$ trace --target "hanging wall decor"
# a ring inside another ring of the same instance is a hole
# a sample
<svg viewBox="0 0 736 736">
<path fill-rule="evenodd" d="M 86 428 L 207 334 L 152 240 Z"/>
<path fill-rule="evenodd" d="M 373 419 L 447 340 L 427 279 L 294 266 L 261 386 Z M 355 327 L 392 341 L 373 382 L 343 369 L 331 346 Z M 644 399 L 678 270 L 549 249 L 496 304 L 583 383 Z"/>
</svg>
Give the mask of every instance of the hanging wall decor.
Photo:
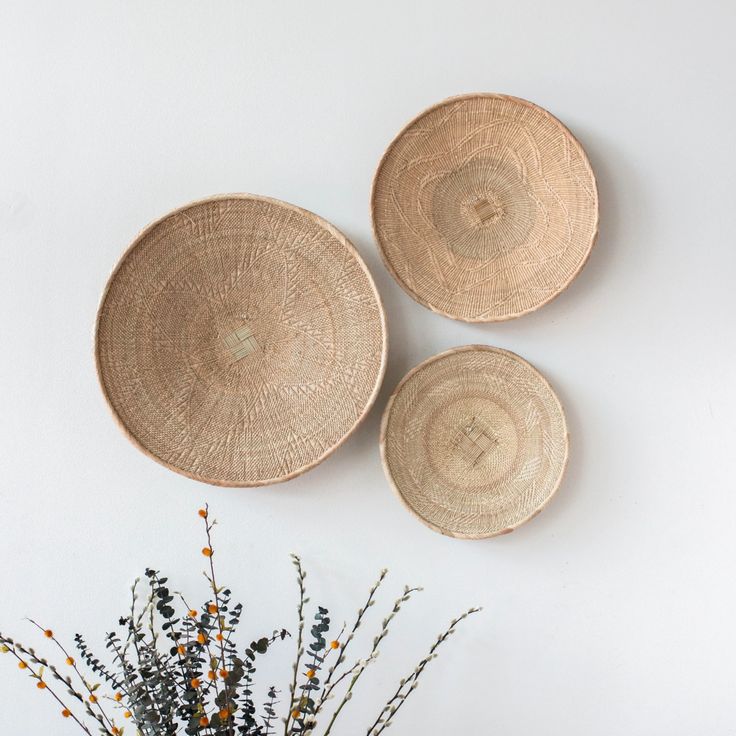
<svg viewBox="0 0 736 736">
<path fill-rule="evenodd" d="M 345 236 L 323 219 L 293 205 L 253 194 L 215 196 L 180 208 L 149 226 L 136 238 L 112 274 L 102 298 L 97 320 L 95 352 L 100 383 L 113 413 L 130 439 L 151 457 L 183 475 L 217 485 L 256 486 L 290 479 L 317 465 L 346 439 L 370 409 L 383 377 L 386 358 L 386 325 L 382 303 L 366 266 Z"/>
<path fill-rule="evenodd" d="M 390 399 L 384 413 L 381 428 L 381 452 L 386 475 L 403 504 L 431 529 L 453 537 L 475 539 L 507 533 L 533 517 L 546 505 L 560 484 L 568 456 L 568 439 L 565 416 L 559 401 L 546 379 L 527 362 L 509 351 L 482 345 L 468 345 L 436 355 L 413 369 L 401 382 Z"/>
<path fill-rule="evenodd" d="M 371 204 L 374 232 L 385 264 L 398 283 L 419 303 L 447 317 L 473 322 L 490 322 L 510 319 L 536 310 L 564 290 L 584 265 L 597 235 L 598 201 L 595 178 L 583 148 L 566 127 L 542 107 L 518 98 L 495 94 L 472 94 L 447 99 L 420 114 L 399 133 L 383 156 L 374 179 Z"/>
</svg>

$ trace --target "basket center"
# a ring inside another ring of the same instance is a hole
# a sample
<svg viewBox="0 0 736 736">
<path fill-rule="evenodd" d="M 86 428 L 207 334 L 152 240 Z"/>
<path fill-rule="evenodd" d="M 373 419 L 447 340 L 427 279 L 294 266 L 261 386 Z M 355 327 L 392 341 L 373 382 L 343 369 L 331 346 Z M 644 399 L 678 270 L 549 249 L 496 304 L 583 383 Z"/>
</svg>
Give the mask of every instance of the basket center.
<svg viewBox="0 0 736 736">
<path fill-rule="evenodd" d="M 254 335 L 253 329 L 246 325 L 240 327 L 226 335 L 222 339 L 223 343 L 234 363 L 261 349 Z"/>
<path fill-rule="evenodd" d="M 472 205 L 472 209 L 476 216 L 480 224 L 484 225 L 494 222 L 502 217 L 504 213 L 504 208 L 496 198 L 491 195 L 478 198 Z"/>
<path fill-rule="evenodd" d="M 498 443 L 498 439 L 494 436 L 492 432 L 474 417 L 468 422 L 464 423 L 453 439 L 453 445 L 461 456 L 474 466 L 492 451 Z"/>
</svg>

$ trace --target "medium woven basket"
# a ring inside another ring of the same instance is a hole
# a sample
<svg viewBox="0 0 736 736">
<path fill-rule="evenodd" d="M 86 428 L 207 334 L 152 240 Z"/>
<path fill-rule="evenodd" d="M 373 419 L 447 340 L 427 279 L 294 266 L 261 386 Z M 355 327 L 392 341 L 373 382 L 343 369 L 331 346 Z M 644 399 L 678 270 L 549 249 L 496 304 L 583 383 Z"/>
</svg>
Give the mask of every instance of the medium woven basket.
<svg viewBox="0 0 736 736">
<path fill-rule="evenodd" d="M 338 447 L 365 416 L 377 395 L 386 363 L 386 323 L 380 298 L 366 266 L 346 237 L 322 218 L 292 205 L 258 195 L 222 195 L 195 202 L 172 212 L 145 229 L 127 250 L 108 282 L 97 316 L 95 352 L 100 383 L 111 409 L 129 438 L 151 457 L 185 476 L 217 485 L 254 486 L 288 480 L 310 469 Z"/>
<path fill-rule="evenodd" d="M 384 262 L 397 281 L 416 301 L 445 316 L 476 323 L 511 319 L 535 310 L 562 292 L 582 268 L 594 243 L 598 226 L 598 199 L 595 179 L 584 150 L 567 128 L 547 111 L 525 100 L 497 94 L 472 94 L 448 99 L 424 111 L 401 131 L 384 154 L 374 178 L 371 203 L 374 231 Z"/>
<path fill-rule="evenodd" d="M 384 410 L 381 429 L 381 451 L 385 472 L 392 487 L 406 507 L 431 529 L 456 538 L 477 539 L 508 533 L 537 514 L 547 504 L 561 482 L 568 455 L 568 437 L 563 409 L 552 389 L 542 375 L 527 362 L 509 351 L 481 345 L 471 345 L 446 351 L 418 365 L 401 381 Z"/>
</svg>

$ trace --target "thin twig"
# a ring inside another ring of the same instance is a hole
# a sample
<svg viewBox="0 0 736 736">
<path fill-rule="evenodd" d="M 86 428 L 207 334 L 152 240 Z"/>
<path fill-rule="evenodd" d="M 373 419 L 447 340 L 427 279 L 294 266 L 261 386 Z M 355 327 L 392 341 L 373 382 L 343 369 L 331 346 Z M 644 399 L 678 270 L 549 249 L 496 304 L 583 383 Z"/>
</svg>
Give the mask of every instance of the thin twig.
<svg viewBox="0 0 736 736">
<path fill-rule="evenodd" d="M 426 657 L 422 659 L 411 674 L 406 678 L 401 680 L 396 691 L 367 732 L 367 736 L 378 736 L 389 724 L 394 716 L 417 686 L 419 678 L 429 662 L 437 656 L 436 651 L 455 631 L 456 625 L 469 616 L 482 610 L 481 608 L 471 608 L 460 616 L 452 620 L 447 629 L 440 635 L 430 649 Z M 398 700 L 397 706 L 392 704 Z"/>
</svg>

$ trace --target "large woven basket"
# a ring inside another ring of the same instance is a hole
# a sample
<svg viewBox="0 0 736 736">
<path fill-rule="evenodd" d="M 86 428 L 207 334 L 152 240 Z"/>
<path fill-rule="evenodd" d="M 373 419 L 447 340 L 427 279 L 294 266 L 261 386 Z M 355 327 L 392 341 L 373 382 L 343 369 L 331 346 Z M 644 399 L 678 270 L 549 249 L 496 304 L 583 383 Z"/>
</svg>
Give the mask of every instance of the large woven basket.
<svg viewBox="0 0 736 736">
<path fill-rule="evenodd" d="M 567 128 L 547 111 L 525 100 L 497 94 L 475 94 L 451 98 L 430 108 L 409 123 L 390 145 L 377 168 L 371 196 L 374 231 L 384 262 L 397 281 L 416 301 L 445 316 L 467 321 L 498 321 L 517 317 L 539 308 L 564 290 L 585 264 L 598 230 L 598 203 L 596 182 L 584 150 Z"/>
<path fill-rule="evenodd" d="M 533 517 L 546 505 L 560 484 L 568 456 L 568 437 L 563 409 L 549 384 L 530 364 L 511 352 L 482 345 L 469 345 L 434 356 L 412 370 L 397 387 L 384 412 L 381 430 L 381 451 L 385 471 L 391 485 L 405 506 L 431 529 L 453 537 L 475 539 L 507 533 Z"/>
<path fill-rule="evenodd" d="M 386 362 L 386 325 L 381 301 L 367 268 L 347 238 L 322 218 L 292 205 L 265 197 L 239 194 L 213 197 L 180 208 L 147 227 L 127 250 L 109 280 L 98 312 L 95 351 L 100 384 L 113 412 L 132 441 L 155 460 L 188 477 L 218 485 L 253 486 L 287 480 L 315 466 L 341 444 L 366 415 L 379 389 Z"/>
</svg>

